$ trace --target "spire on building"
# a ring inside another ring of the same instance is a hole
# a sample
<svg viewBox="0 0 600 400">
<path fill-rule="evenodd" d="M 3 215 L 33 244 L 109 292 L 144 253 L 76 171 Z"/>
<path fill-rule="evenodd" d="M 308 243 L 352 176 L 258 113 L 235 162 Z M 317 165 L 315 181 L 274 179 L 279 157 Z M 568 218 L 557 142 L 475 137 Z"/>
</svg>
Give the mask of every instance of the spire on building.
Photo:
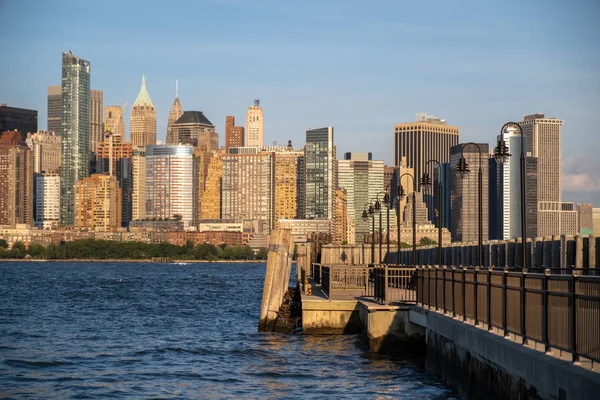
<svg viewBox="0 0 600 400">
<path fill-rule="evenodd" d="M 143 73 L 142 76 L 142 81 L 141 88 L 136 99 L 134 103 L 134 105 L 148 105 L 152 107 L 153 107 L 153 105 L 146 87 L 145 75 Z"/>
</svg>

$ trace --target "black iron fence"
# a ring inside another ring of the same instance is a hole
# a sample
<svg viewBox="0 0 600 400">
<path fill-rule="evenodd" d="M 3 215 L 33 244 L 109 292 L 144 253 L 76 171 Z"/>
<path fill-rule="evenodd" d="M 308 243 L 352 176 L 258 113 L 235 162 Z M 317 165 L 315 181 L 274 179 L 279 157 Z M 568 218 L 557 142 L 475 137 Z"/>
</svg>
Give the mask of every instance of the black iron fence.
<svg viewBox="0 0 600 400">
<path fill-rule="evenodd" d="M 416 302 L 416 290 L 414 274 L 415 268 L 406 266 L 401 267 L 393 265 L 382 265 L 372 268 L 373 296 L 375 301 L 383 304 L 396 303 L 412 303 Z"/>
<path fill-rule="evenodd" d="M 581 357 L 600 362 L 600 276 L 585 275 L 577 269 L 572 269 L 570 275 L 562 274 L 552 274 L 549 269 L 543 274 L 539 273 L 500 271 L 491 269 L 461 268 L 418 267 L 415 272 L 416 278 L 416 301 L 420 305 L 472 321 L 476 324 L 485 324 L 488 329 L 495 328 L 502 330 L 505 335 L 512 334 L 520 336 L 523 341 L 533 341 L 545 346 L 546 350 L 552 348 L 570 352 L 574 362 Z"/>
</svg>

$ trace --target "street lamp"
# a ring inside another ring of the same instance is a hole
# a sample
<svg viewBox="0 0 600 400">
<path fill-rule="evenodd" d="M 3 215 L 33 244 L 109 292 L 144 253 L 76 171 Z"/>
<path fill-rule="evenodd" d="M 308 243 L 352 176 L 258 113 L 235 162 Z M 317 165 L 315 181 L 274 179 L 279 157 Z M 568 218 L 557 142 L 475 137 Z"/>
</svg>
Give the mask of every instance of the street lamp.
<svg viewBox="0 0 600 400">
<path fill-rule="evenodd" d="M 518 128 L 521 139 L 520 170 L 521 208 L 521 213 L 522 261 L 523 268 L 527 269 L 527 235 L 526 212 L 525 187 L 525 144 L 524 135 L 519 124 L 515 122 L 508 122 L 502 126 L 500 133 L 500 139 L 494 151 L 494 156 L 496 160 L 500 165 L 504 165 L 508 161 L 511 156 L 504 140 L 504 132 L 507 127 L 512 126 Z"/>
<path fill-rule="evenodd" d="M 372 217 L 372 228 L 371 249 L 371 264 L 374 265 L 374 251 L 375 253 L 374 244 L 375 227 L 374 222 L 375 218 L 374 214 L 376 213 L 374 205 L 371 204 L 372 200 L 368 203 L 366 203 L 364 207 L 368 207 L 369 208 L 364 208 L 363 211 L 362 218 L 366 221 L 370 217 Z"/>
<path fill-rule="evenodd" d="M 398 184 L 396 196 L 397 200 L 397 229 L 398 238 L 397 243 L 397 263 L 400 267 L 401 263 L 400 261 L 401 243 L 401 220 L 400 215 L 401 217 L 401 211 L 400 207 L 401 199 L 405 197 L 406 194 L 400 183 L 400 177 L 398 177 Z"/>
<path fill-rule="evenodd" d="M 464 148 L 469 145 L 473 145 L 476 146 L 479 152 L 478 186 L 478 265 L 482 267 L 483 256 L 482 239 L 483 228 L 482 209 L 483 209 L 482 202 L 482 156 L 481 147 L 477 143 L 469 142 L 462 145 L 461 150 L 461 156 L 457 165 L 456 173 L 460 175 L 463 180 L 470 172 L 469 166 L 464 156 Z"/>
<path fill-rule="evenodd" d="M 389 190 L 390 190 L 391 182 L 386 186 L 385 191 L 385 193 L 383 201 L 387 206 L 387 222 L 386 220 L 387 226 L 386 236 L 387 248 L 387 252 L 386 254 L 390 255 L 390 221 L 389 223 L 390 217 L 390 209 L 392 206 L 391 200 L 391 196 Z"/>
<path fill-rule="evenodd" d="M 379 264 L 383 263 L 382 262 L 382 245 L 383 237 L 382 222 L 381 203 L 379 199 L 380 194 L 384 194 L 384 198 L 383 200 L 385 204 L 386 202 L 385 198 L 386 199 L 385 195 L 388 194 L 385 192 L 380 192 L 376 194 L 375 203 L 375 209 L 378 214 L 379 212 Z M 389 210 L 388 212 L 388 219 L 389 217 Z M 389 227 L 389 221 L 388 223 L 388 229 Z"/>
<path fill-rule="evenodd" d="M 430 163 L 435 163 L 438 168 L 438 265 L 441 269 L 442 263 L 442 220 L 443 216 L 442 205 L 442 193 L 441 170 L 441 164 L 435 159 L 431 159 L 426 163 L 425 167 L 425 171 L 426 171 Z M 432 182 L 428 172 L 425 172 L 424 172 L 421 179 L 421 186 L 426 190 L 432 187 Z"/>
<path fill-rule="evenodd" d="M 416 206 L 416 181 L 413 175 L 409 173 L 405 173 L 400 176 L 400 184 L 398 190 L 399 200 L 405 197 L 405 192 L 402 186 L 401 181 L 402 177 L 406 176 L 410 176 L 413 182 L 412 217 L 413 239 L 413 252 L 412 261 L 413 267 L 416 267 Z M 398 233 L 398 242 L 400 243 L 400 230 Z M 400 248 L 400 244 L 398 244 L 399 249 Z M 397 254 L 400 255 L 400 252 Z"/>
</svg>

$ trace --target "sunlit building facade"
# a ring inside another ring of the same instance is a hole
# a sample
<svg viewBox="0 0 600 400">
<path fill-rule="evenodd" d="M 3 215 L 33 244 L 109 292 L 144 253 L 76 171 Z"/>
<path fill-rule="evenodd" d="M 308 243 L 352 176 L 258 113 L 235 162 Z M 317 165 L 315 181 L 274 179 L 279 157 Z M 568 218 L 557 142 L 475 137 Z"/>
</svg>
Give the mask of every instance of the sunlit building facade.
<svg viewBox="0 0 600 400">
<path fill-rule="evenodd" d="M 143 74 L 141 88 L 135 101 L 133 104 L 132 109 L 130 122 L 131 142 L 134 147 L 143 147 L 156 144 L 156 113 L 155 108 L 148 93 L 146 85 L 145 77 Z"/>
<path fill-rule="evenodd" d="M 116 177 L 102 174 L 96 174 L 78 181 L 76 190 L 78 207 L 77 212 L 76 224 L 78 228 L 97 231 L 113 231 L 121 226 L 121 211 L 120 206 L 121 192 Z"/>
</svg>

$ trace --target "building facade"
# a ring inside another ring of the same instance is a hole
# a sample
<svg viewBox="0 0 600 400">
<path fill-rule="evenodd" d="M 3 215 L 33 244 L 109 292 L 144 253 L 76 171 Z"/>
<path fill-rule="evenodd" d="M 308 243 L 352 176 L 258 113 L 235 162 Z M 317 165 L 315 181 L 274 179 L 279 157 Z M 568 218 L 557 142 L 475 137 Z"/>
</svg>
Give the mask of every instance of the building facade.
<svg viewBox="0 0 600 400">
<path fill-rule="evenodd" d="M 10 107 L 6 104 L 0 104 L 0 132 L 18 130 L 25 138 L 27 133 L 33 133 L 38 131 L 38 114 L 37 110 L 23 109 L 25 108 Z"/>
<path fill-rule="evenodd" d="M 60 212 L 60 175 L 56 172 L 43 172 L 35 175 L 35 225 L 44 229 L 55 229 L 59 226 Z"/>
<path fill-rule="evenodd" d="M 61 136 L 51 131 L 39 131 L 33 134 L 28 134 L 26 142 L 32 152 L 34 173 L 38 174 L 45 171 L 50 172 L 59 172 L 61 163 Z"/>
<path fill-rule="evenodd" d="M 577 205 L 578 221 L 578 226 L 577 230 L 579 234 L 587 234 L 585 235 L 593 234 L 593 205 L 590 203 L 581 203 Z"/>
<path fill-rule="evenodd" d="M 332 234 L 332 243 L 341 244 L 345 244 L 349 243 L 348 236 L 348 215 L 347 211 L 348 199 L 346 189 L 337 187 L 334 193 L 335 211 L 331 230 Z"/>
<path fill-rule="evenodd" d="M 145 77 L 143 74 L 141 88 L 135 101 L 132 107 L 130 123 L 131 142 L 134 147 L 143 147 L 156 144 L 156 112 L 146 87 Z"/>
<path fill-rule="evenodd" d="M 332 219 L 334 214 L 334 192 L 337 187 L 337 170 L 336 149 L 334 145 L 334 127 L 326 127 L 306 131 L 306 139 L 304 161 L 304 203 L 304 212 L 301 217 L 305 219 Z"/>
<path fill-rule="evenodd" d="M 8 141 L 8 136 L 3 136 L 0 140 L 0 225 L 14 227 L 18 224 L 24 224 L 31 225 L 33 221 L 33 169 L 31 151 L 23 142 L 12 141 Z"/>
<path fill-rule="evenodd" d="M 199 221 L 204 220 L 217 220 L 221 218 L 221 185 L 223 170 L 223 164 L 221 158 L 214 152 L 210 153 L 205 153 L 207 160 L 198 160 L 199 167 L 203 164 L 203 171 L 199 175 Z"/>
<path fill-rule="evenodd" d="M 131 159 L 133 154 L 133 147 L 131 143 L 125 142 L 123 136 L 118 135 L 107 132 L 103 141 L 99 142 L 97 146 L 96 158 L 97 172 L 100 173 L 107 173 L 110 175 L 116 175 L 117 167 L 117 163 L 123 158 Z"/>
<path fill-rule="evenodd" d="M 77 183 L 77 201 L 78 205 L 76 223 L 78 228 L 96 231 L 114 231 L 121 226 L 121 215 L 120 204 L 121 194 L 116 177 L 102 174 L 95 174 L 81 180 Z"/>
<path fill-rule="evenodd" d="M 148 218 L 182 219 L 185 229 L 195 228 L 197 223 L 197 195 L 198 173 L 197 160 L 193 153 L 193 147 L 189 145 L 151 145 L 146 147 L 146 213 Z"/>
<path fill-rule="evenodd" d="M 459 140 L 459 128 L 455 126 L 448 126 L 445 120 L 430 116 L 425 113 L 417 113 L 416 122 L 396 124 L 394 130 L 395 166 L 399 166 L 404 156 L 406 163 L 402 166 L 414 169 L 415 177 L 417 181 L 417 190 L 421 191 L 420 180 L 424 172 L 428 172 L 433 181 L 435 164 L 432 162 L 425 168 L 429 160 L 436 160 L 440 163 L 450 163 L 450 148 L 458 144 Z M 425 198 L 430 220 L 434 220 L 434 213 L 435 207 L 433 195 L 426 194 Z"/>
<path fill-rule="evenodd" d="M 592 210 L 593 230 L 593 234 L 596 235 L 600 235 L 600 208 L 593 208 Z"/>
<path fill-rule="evenodd" d="M 235 220 L 253 221 L 253 229 L 258 233 L 270 233 L 275 221 L 274 216 L 275 209 L 274 202 L 274 182 L 275 160 L 274 153 L 264 152 L 258 152 L 258 148 L 252 148 L 254 154 L 227 154 L 223 156 L 222 161 L 223 174 L 222 183 L 222 219 Z"/>
<path fill-rule="evenodd" d="M 166 144 L 178 144 L 177 140 L 173 138 L 173 134 L 171 131 L 171 127 L 183 114 L 182 106 L 178 97 L 178 81 L 176 81 L 176 93 L 174 101 L 171 109 L 169 113 L 168 120 L 166 140 Z"/>
<path fill-rule="evenodd" d="M 298 218 L 301 214 L 300 207 L 302 203 L 299 193 L 301 193 L 303 188 L 303 160 L 304 152 L 301 150 L 294 150 L 290 142 L 290 147 L 282 147 L 275 151 L 274 150 L 275 158 L 274 199 L 275 203 L 275 220 Z"/>
<path fill-rule="evenodd" d="M 62 110 L 61 89 L 61 85 L 48 86 L 47 107 L 47 129 L 49 132 L 53 132 L 57 135 L 60 136 L 62 132 Z"/>
<path fill-rule="evenodd" d="M 450 164 L 453 171 L 451 178 L 451 230 L 452 240 L 458 242 L 477 242 L 479 233 L 479 203 L 478 199 L 479 187 L 478 172 L 481 165 L 482 173 L 482 240 L 486 241 L 489 237 L 489 165 L 489 146 L 486 142 L 475 144 L 459 144 L 451 148 Z M 456 173 L 456 167 L 462 154 L 465 158 L 470 170 L 466 176 L 462 177 Z"/>
<path fill-rule="evenodd" d="M 227 152 L 230 147 L 244 147 L 244 126 L 235 126 L 235 116 L 226 116 L 225 131 L 225 151 Z"/>
<path fill-rule="evenodd" d="M 256 99 L 253 106 L 249 106 L 246 117 L 246 147 L 254 147 L 262 149 L 264 145 L 264 128 L 263 111 L 260 105 L 260 100 Z"/>
<path fill-rule="evenodd" d="M 186 111 L 171 125 L 170 132 L 170 141 L 166 144 L 190 144 L 204 152 L 217 151 L 219 144 L 218 133 L 215 132 L 215 127 L 206 117 L 201 111 Z"/>
<path fill-rule="evenodd" d="M 89 150 L 92 152 L 96 152 L 97 143 L 102 142 L 104 139 L 103 107 L 103 91 L 91 89 L 90 98 L 90 146 Z"/>
<path fill-rule="evenodd" d="M 132 175 L 133 179 L 132 202 L 132 220 L 142 220 L 147 218 L 146 207 L 146 153 L 145 149 L 137 148 L 133 150 L 132 159 Z"/>
<path fill-rule="evenodd" d="M 75 56 L 71 52 L 62 54 L 62 83 L 61 87 L 62 117 L 61 152 L 62 156 L 61 169 L 61 209 L 60 224 L 64 226 L 75 226 L 77 212 L 76 191 L 77 181 L 88 177 L 90 173 L 90 109 L 91 105 L 90 94 L 90 77 L 91 69 L 90 62 Z"/>
<path fill-rule="evenodd" d="M 126 140 L 126 136 L 124 118 L 124 106 L 109 105 L 104 108 L 104 135 L 107 132 L 111 132 L 114 136 L 118 136 L 122 138 L 122 142 Z M 100 140 L 103 141 L 104 137 Z"/>
</svg>

